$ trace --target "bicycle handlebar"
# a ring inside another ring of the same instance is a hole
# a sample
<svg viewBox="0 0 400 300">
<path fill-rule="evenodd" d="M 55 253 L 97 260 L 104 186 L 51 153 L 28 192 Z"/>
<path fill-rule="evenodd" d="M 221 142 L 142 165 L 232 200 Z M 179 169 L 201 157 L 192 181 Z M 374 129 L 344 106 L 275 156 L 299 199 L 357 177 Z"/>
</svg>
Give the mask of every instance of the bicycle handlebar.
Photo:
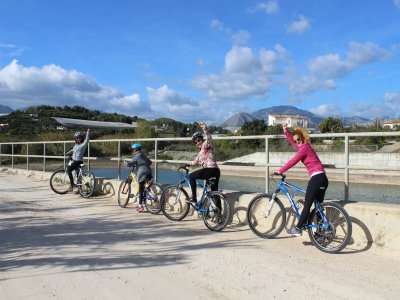
<svg viewBox="0 0 400 300">
<path fill-rule="evenodd" d="M 278 173 L 279 172 L 274 172 L 273 175 L 276 176 L 281 176 L 281 177 L 283 181 L 286 177 L 286 175 Z"/>
<path fill-rule="evenodd" d="M 191 165 L 187 164 L 184 164 L 186 165 L 181 166 L 177 169 L 178 173 L 180 170 L 185 170 L 186 174 L 190 173 L 189 172 L 189 171 L 188 167 Z"/>
</svg>

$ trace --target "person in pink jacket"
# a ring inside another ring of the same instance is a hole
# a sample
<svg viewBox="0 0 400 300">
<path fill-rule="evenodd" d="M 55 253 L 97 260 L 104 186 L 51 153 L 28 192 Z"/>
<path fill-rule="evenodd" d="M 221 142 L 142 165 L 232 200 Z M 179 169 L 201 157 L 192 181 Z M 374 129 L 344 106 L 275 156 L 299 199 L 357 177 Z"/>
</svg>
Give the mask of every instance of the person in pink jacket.
<svg viewBox="0 0 400 300">
<path fill-rule="evenodd" d="M 304 206 L 297 224 L 287 231 L 291 236 L 301 236 L 303 224 L 307 221 L 313 201 L 316 200 L 322 203 L 329 183 L 323 166 L 318 156 L 312 147 L 307 133 L 300 128 L 295 128 L 293 135 L 289 132 L 287 123 L 283 127 L 285 136 L 293 147 L 297 149 L 297 153 L 283 166 L 279 169 L 278 174 L 282 174 L 289 169 L 294 166 L 300 161 L 304 164 L 308 172 L 310 178 L 306 190 Z"/>
<path fill-rule="evenodd" d="M 206 180 L 211 178 L 215 178 L 214 182 L 211 186 L 211 190 L 214 191 L 218 190 L 218 186 L 220 177 L 220 170 L 217 164 L 214 152 L 213 144 L 211 134 L 207 126 L 203 121 L 198 125 L 203 129 L 203 133 L 198 132 L 194 133 L 192 137 L 192 141 L 200 150 L 198 154 L 194 160 L 189 166 L 201 166 L 201 168 L 193 172 L 189 176 L 189 181 L 191 186 L 192 196 L 188 201 L 189 202 L 195 204 L 197 203 L 196 188 L 196 180 L 199 179 Z"/>
</svg>

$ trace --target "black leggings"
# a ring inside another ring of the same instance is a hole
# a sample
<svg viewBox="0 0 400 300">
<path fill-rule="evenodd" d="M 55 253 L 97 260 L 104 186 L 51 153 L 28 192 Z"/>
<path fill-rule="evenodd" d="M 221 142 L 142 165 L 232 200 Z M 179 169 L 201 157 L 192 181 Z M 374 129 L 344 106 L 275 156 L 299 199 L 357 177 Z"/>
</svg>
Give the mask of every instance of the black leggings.
<svg viewBox="0 0 400 300">
<path fill-rule="evenodd" d="M 203 168 L 192 172 L 189 176 L 189 180 L 191 187 L 193 201 L 197 201 L 196 189 L 197 189 L 196 183 L 196 179 L 199 179 L 206 180 L 210 178 L 215 177 L 216 178 L 215 183 L 211 185 L 211 190 L 214 191 L 218 190 L 218 187 L 220 175 L 220 169 L 218 168 Z"/>
<path fill-rule="evenodd" d="M 328 185 L 328 179 L 325 173 L 322 173 L 312 176 L 307 186 L 305 197 L 304 207 L 301 213 L 300 218 L 296 227 L 301 229 L 308 218 L 312 204 L 316 200 L 321 204 L 324 200 L 325 195 Z"/>
<path fill-rule="evenodd" d="M 153 176 L 149 175 L 147 176 L 146 176 L 145 180 L 140 182 L 139 183 L 139 196 L 138 194 L 139 201 L 139 205 L 142 205 L 144 197 L 145 185 L 146 182 L 151 180 Z"/>
<path fill-rule="evenodd" d="M 72 164 L 67 167 L 67 173 L 70 180 L 70 185 L 73 186 L 74 184 L 72 172 L 73 171 L 78 169 L 81 163 L 82 165 L 83 161 L 73 161 Z"/>
</svg>

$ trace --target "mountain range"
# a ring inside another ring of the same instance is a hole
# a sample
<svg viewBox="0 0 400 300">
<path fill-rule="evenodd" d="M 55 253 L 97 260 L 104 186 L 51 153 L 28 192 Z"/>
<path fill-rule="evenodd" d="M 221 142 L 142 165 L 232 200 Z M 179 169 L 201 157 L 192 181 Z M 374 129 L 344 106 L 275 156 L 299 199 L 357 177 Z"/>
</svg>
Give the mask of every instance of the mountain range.
<svg viewBox="0 0 400 300">
<path fill-rule="evenodd" d="M 260 119 L 268 121 L 268 114 L 300 116 L 308 117 L 310 127 L 317 127 L 322 120 L 326 119 L 306 110 L 300 109 L 293 106 L 274 106 L 258 110 L 250 114 L 245 112 L 238 113 L 236 114 L 219 125 L 221 127 L 241 127 L 245 123 L 256 119 Z M 334 116 L 342 119 L 343 125 L 348 126 L 352 124 L 361 123 L 368 123 L 372 121 L 362 117 L 355 116 L 351 117 L 342 117 Z"/>
<path fill-rule="evenodd" d="M 0 103 L 0 114 L 7 114 L 13 112 L 14 110 L 7 106 L 1 105 Z"/>
</svg>

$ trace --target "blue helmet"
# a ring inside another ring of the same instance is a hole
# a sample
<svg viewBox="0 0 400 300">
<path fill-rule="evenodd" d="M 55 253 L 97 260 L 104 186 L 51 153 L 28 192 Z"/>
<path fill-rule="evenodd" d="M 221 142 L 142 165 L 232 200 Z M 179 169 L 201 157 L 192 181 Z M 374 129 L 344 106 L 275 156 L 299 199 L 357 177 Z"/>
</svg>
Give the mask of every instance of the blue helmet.
<svg viewBox="0 0 400 300">
<path fill-rule="evenodd" d="M 133 143 L 135 144 L 132 144 L 131 148 L 135 150 L 141 150 L 142 146 L 142 145 L 138 143 Z"/>
</svg>

